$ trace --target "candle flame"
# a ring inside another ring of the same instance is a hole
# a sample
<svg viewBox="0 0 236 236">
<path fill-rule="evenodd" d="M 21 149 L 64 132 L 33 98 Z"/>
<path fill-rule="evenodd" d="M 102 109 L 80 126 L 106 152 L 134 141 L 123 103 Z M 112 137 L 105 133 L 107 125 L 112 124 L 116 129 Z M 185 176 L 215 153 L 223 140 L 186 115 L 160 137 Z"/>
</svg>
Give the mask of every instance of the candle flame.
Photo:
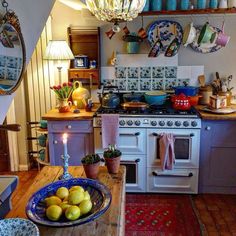
<svg viewBox="0 0 236 236">
<path fill-rule="evenodd" d="M 63 144 L 67 143 L 68 134 L 66 133 L 64 133 L 63 136 Z"/>
</svg>

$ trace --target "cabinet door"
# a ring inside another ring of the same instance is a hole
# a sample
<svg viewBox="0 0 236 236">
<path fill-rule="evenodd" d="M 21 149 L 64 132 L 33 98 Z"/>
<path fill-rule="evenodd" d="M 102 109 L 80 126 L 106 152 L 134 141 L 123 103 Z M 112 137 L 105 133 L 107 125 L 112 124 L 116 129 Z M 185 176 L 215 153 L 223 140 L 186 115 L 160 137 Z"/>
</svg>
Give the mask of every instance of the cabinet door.
<svg viewBox="0 0 236 236">
<path fill-rule="evenodd" d="M 81 164 L 81 160 L 84 156 L 93 152 L 93 135 L 90 133 L 72 133 L 68 134 L 68 153 L 70 157 L 69 160 L 69 165 L 74 166 L 82 165 Z M 49 136 L 49 141 L 50 161 L 51 165 L 61 165 L 63 164 L 61 156 L 63 155 L 62 133 L 50 133 Z"/>
<path fill-rule="evenodd" d="M 221 193 L 232 193 L 236 191 L 236 173 L 235 169 L 236 163 L 236 143 L 235 139 L 236 127 L 236 123 L 231 121 L 204 121 L 202 126 L 201 137 L 200 167 L 200 191 L 204 192 Z"/>
</svg>

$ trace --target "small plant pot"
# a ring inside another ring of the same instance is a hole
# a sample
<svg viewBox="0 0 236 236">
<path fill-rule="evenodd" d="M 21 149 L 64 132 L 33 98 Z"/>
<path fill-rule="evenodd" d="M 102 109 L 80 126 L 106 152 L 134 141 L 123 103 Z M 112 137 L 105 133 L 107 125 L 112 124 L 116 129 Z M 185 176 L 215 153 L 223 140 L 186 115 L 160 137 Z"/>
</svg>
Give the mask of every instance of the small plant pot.
<svg viewBox="0 0 236 236">
<path fill-rule="evenodd" d="M 83 164 L 83 166 L 85 173 L 87 177 L 87 178 L 96 179 L 98 175 L 99 170 L 100 162 L 96 162 L 98 163 L 90 164 Z"/>
<path fill-rule="evenodd" d="M 105 162 L 109 173 L 115 174 L 118 173 L 120 165 L 120 155 L 119 157 L 113 158 L 105 158 Z"/>
<path fill-rule="evenodd" d="M 130 54 L 137 54 L 139 51 L 140 46 L 139 42 L 127 42 L 127 53 Z"/>
</svg>

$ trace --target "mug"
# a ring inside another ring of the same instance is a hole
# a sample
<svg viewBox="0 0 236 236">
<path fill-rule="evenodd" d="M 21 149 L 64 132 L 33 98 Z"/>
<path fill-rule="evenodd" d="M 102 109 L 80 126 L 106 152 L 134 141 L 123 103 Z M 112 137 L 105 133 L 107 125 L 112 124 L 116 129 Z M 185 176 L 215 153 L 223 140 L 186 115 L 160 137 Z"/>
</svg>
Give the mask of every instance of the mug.
<svg viewBox="0 0 236 236">
<path fill-rule="evenodd" d="M 224 33 L 224 29 L 225 23 L 223 22 L 222 28 L 222 32 L 218 33 L 218 35 L 216 39 L 216 42 L 214 42 L 218 45 L 220 45 L 224 47 L 227 45 L 230 39 L 230 36 L 229 36 Z"/>
<path fill-rule="evenodd" d="M 229 8 L 233 8 L 236 7 L 236 0 L 228 0 L 228 6 Z"/>
<path fill-rule="evenodd" d="M 184 30 L 183 39 L 183 43 L 184 47 L 187 47 L 189 43 L 190 45 L 195 39 L 197 34 L 196 29 L 193 25 L 193 23 L 191 23 L 187 25 Z"/>
<path fill-rule="evenodd" d="M 219 8 L 228 8 L 227 0 L 220 0 L 219 4 Z"/>
<path fill-rule="evenodd" d="M 208 42 L 213 43 L 215 41 L 217 34 L 213 29 L 214 28 L 210 27 L 209 23 L 207 22 L 202 28 L 199 35 L 198 39 L 198 43 L 199 45 L 203 43 L 210 43 Z"/>
<path fill-rule="evenodd" d="M 151 11 L 161 11 L 162 9 L 162 0 L 151 0 L 150 7 Z"/>
</svg>

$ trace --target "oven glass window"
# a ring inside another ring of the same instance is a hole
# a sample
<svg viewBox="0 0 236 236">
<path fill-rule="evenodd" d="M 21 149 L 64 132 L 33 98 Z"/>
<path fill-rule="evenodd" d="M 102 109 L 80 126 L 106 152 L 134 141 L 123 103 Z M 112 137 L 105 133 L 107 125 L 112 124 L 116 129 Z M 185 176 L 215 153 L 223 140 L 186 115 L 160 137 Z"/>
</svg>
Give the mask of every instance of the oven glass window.
<svg viewBox="0 0 236 236">
<path fill-rule="evenodd" d="M 190 157 L 190 139 L 188 138 L 180 138 L 176 137 L 175 140 L 174 147 L 175 155 L 175 159 L 178 160 L 188 160 Z M 159 154 L 160 150 L 159 143 L 159 139 L 157 139 L 156 146 L 157 159 L 160 159 Z"/>
<path fill-rule="evenodd" d="M 126 166 L 126 183 L 135 184 L 137 183 L 137 178 L 136 180 L 137 172 L 137 164 L 134 162 L 128 162 L 130 161 L 123 162 L 122 160 L 121 164 Z"/>
</svg>

